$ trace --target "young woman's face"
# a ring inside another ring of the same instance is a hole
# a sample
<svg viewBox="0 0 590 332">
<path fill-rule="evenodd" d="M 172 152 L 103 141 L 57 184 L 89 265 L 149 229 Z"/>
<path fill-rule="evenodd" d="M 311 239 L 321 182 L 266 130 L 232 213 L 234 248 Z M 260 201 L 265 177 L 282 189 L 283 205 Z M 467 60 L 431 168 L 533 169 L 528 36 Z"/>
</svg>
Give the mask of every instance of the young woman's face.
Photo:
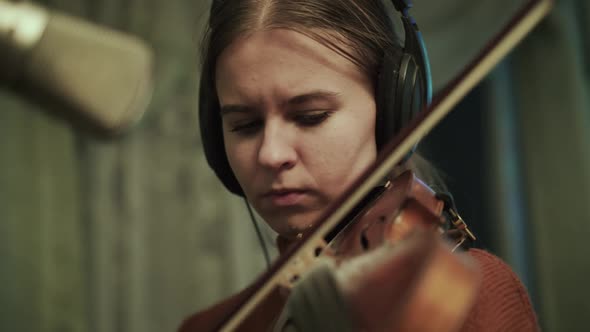
<svg viewBox="0 0 590 332">
<path fill-rule="evenodd" d="M 305 35 L 288 30 L 275 29 L 255 33 L 237 40 L 224 50 L 217 62 L 216 75 L 216 87 L 220 103 L 226 153 L 231 167 L 247 198 L 262 217 L 277 233 L 290 237 L 307 229 L 320 215 L 376 158 L 375 127 L 376 110 L 372 85 L 368 77 L 347 59 Z"/>
</svg>

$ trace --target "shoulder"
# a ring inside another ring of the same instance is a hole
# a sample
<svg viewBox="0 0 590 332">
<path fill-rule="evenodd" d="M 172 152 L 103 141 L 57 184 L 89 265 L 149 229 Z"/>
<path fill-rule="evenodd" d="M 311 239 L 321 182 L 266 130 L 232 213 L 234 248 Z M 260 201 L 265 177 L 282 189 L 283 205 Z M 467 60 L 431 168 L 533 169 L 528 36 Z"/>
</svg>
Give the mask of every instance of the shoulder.
<svg viewBox="0 0 590 332">
<path fill-rule="evenodd" d="M 539 326 L 526 289 L 518 277 L 506 263 L 496 256 L 486 251 L 478 249 L 471 249 L 467 252 L 476 262 L 479 266 L 482 278 L 479 292 L 474 306 L 469 315 L 462 331 L 539 331 Z"/>
</svg>

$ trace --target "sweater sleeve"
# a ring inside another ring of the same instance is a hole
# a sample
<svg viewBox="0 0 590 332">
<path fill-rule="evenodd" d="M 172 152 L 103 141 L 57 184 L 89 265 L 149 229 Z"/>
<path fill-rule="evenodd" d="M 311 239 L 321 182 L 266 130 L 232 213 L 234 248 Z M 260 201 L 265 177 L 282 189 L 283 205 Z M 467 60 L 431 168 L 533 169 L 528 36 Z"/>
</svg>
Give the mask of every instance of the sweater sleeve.
<svg viewBox="0 0 590 332">
<path fill-rule="evenodd" d="M 483 332 L 508 332 L 512 331 L 517 332 L 540 331 L 536 316 L 531 304 L 527 291 L 519 279 L 509 266 L 500 259 L 492 254 L 480 249 L 469 249 L 469 253 L 479 265 L 482 278 L 480 289 L 473 307 L 461 331 L 466 332 L 476 331 Z"/>
</svg>

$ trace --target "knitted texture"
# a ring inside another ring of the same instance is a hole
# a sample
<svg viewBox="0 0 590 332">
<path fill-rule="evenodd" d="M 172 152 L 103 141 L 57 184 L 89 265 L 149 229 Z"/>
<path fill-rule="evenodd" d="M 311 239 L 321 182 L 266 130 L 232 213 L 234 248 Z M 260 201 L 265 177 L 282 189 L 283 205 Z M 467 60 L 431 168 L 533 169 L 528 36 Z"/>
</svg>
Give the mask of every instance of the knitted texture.
<svg viewBox="0 0 590 332">
<path fill-rule="evenodd" d="M 497 257 L 485 251 L 478 249 L 469 249 L 469 254 L 476 260 L 479 265 L 482 277 L 481 287 L 477 297 L 475 305 L 472 309 L 461 331 L 466 332 L 476 331 L 481 332 L 491 331 L 496 332 L 517 332 L 540 331 L 535 314 L 526 290 L 524 286 L 516 275 L 507 264 Z"/>
</svg>

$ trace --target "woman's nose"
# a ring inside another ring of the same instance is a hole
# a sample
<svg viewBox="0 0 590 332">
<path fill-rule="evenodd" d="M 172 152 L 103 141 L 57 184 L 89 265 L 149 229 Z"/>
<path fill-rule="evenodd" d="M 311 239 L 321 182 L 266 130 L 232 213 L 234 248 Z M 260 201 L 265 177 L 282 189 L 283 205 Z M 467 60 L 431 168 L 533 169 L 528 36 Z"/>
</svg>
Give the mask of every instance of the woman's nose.
<svg viewBox="0 0 590 332">
<path fill-rule="evenodd" d="M 258 153 L 258 161 L 262 166 L 276 170 L 290 169 L 296 164 L 297 158 L 296 150 L 288 126 L 277 123 L 271 123 L 267 122 L 264 129 L 263 134 Z"/>
</svg>

